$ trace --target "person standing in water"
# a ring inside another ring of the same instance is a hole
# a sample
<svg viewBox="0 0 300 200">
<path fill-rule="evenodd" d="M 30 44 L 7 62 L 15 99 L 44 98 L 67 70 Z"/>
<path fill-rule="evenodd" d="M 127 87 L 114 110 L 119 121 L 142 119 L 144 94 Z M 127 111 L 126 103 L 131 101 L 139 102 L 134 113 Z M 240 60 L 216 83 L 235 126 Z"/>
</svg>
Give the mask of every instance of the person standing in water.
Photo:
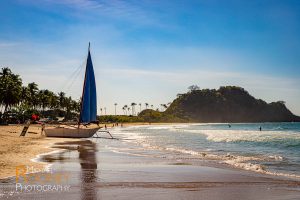
<svg viewBox="0 0 300 200">
<path fill-rule="evenodd" d="M 262 127 L 260 125 L 259 130 L 262 131 Z"/>
</svg>

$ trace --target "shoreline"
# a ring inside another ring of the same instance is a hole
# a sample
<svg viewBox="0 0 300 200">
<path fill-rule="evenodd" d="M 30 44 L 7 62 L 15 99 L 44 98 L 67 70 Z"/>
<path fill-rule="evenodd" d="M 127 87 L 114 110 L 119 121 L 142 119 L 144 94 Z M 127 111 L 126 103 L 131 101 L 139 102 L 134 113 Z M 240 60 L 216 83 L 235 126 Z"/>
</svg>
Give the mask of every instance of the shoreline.
<svg viewBox="0 0 300 200">
<path fill-rule="evenodd" d="M 222 200 L 242 199 L 246 200 L 259 199 L 273 200 L 274 199 L 297 199 L 300 194 L 300 182 L 291 180 L 234 168 L 223 165 L 210 165 L 204 161 L 198 160 L 196 164 L 192 160 L 181 161 L 159 157 L 144 156 L 132 153 L 140 151 L 140 149 L 118 140 L 99 140 L 94 139 L 76 141 L 58 142 L 53 146 L 57 149 L 67 150 L 64 152 L 48 153 L 41 157 L 41 161 L 53 161 L 54 173 L 64 173 L 69 172 L 71 176 L 68 182 L 71 191 L 58 192 L 40 193 L 36 191 L 28 193 L 24 192 L 13 192 L 11 198 L 33 199 L 38 195 L 42 198 L 53 199 L 113 199 L 195 199 L 201 198 L 209 200 L 224 199 Z M 16 190 L 13 179 L 7 181 L 3 190 L 3 197 L 9 194 L 9 191 Z M 125 152 L 115 152 L 114 149 L 119 148 L 123 149 L 129 147 L 135 150 L 129 154 Z"/>
<path fill-rule="evenodd" d="M 198 199 L 198 197 L 209 200 L 224 199 L 222 200 L 242 199 L 246 200 L 259 199 L 273 200 L 274 199 L 295 199 L 300 196 L 300 181 L 289 177 L 277 176 L 251 171 L 203 159 L 189 159 L 182 155 L 173 158 L 165 157 L 164 155 L 158 156 L 145 149 L 122 140 L 98 139 L 80 139 L 58 138 L 47 138 L 43 137 L 36 141 L 40 145 L 29 144 L 42 149 L 43 152 L 35 155 L 31 153 L 34 157 L 28 160 L 32 163 L 38 163 L 40 166 L 51 165 L 51 173 L 58 174 L 70 173 L 70 178 L 67 183 L 71 190 L 60 192 L 54 191 L 42 193 L 37 191 L 27 192 L 17 192 L 14 176 L 0 178 L 0 197 L 8 197 L 11 199 L 32 199 L 38 196 L 42 198 L 53 199 L 70 199 L 74 200 L 80 197 L 86 199 L 138 199 Z M 148 124 L 126 124 L 126 126 L 133 126 L 146 125 Z M 44 172 L 36 172 L 33 176 L 38 176 L 44 174 Z M 30 136 L 29 141 L 35 139 Z M 35 126 L 35 131 L 40 130 Z M 37 185 L 40 182 L 32 182 Z M 48 182 L 49 185 L 55 182 Z"/>
<path fill-rule="evenodd" d="M 41 125 L 31 125 L 29 128 L 25 137 L 19 137 L 19 135 L 24 125 L 8 125 L 4 126 L 0 126 L 0 136 L 12 136 L 16 138 L 13 142 L 17 141 L 22 143 L 22 139 L 29 143 L 25 147 L 21 145 L 21 150 L 27 150 L 31 148 L 38 148 L 34 151 L 26 152 L 26 156 L 21 159 L 22 163 L 18 165 L 29 165 L 35 167 L 44 167 L 51 164 L 46 162 L 42 162 L 40 158 L 41 158 L 45 155 L 54 154 L 59 151 L 63 151 L 65 150 L 55 148 L 56 143 L 66 142 L 73 141 L 79 141 L 82 139 L 74 138 L 62 138 L 46 137 L 40 134 L 41 129 Z M 291 174 L 275 173 L 268 171 L 263 171 L 248 169 L 224 162 L 218 163 L 226 168 L 228 168 L 235 170 L 240 170 L 248 172 L 252 172 L 256 174 L 263 175 L 271 176 L 277 178 L 285 180 L 285 179 L 299 181 L 300 177 L 297 175 Z M 8 166 L 9 169 L 3 168 L 3 164 L 5 161 L 2 156 L 0 159 L 0 168 L 1 166 L 0 180 L 13 177 L 15 176 L 15 168 L 17 165 L 12 166 Z M 148 126 L 173 125 L 196 124 L 194 123 L 151 123 L 151 124 L 143 122 L 136 122 L 132 123 L 123 123 L 124 128 L 128 127 L 137 126 Z M 106 123 L 108 130 L 113 130 L 114 128 L 113 123 Z M 0 156 L 1 154 L 5 156 L 5 152 L 0 148 Z M 10 152 L 13 156 L 11 157 L 17 156 L 17 152 Z M 213 161 L 217 161 L 207 158 L 202 160 Z M 105 124 L 101 124 L 102 126 Z M 1 140 L 0 143 L 1 146 Z"/>
</svg>

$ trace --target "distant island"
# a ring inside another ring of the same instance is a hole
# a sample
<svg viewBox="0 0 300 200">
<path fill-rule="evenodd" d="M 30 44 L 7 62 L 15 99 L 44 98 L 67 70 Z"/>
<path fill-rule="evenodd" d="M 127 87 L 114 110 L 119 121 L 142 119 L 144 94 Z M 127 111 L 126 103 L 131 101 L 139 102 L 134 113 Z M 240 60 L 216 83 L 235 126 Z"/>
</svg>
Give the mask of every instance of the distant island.
<svg viewBox="0 0 300 200">
<path fill-rule="evenodd" d="M 148 109 L 141 112 L 138 116 L 149 121 L 170 122 L 198 122 L 227 123 L 250 122 L 300 122 L 300 117 L 295 115 L 285 106 L 285 102 L 281 101 L 268 103 L 260 99 L 257 99 L 252 96 L 243 88 L 235 86 L 223 86 L 218 89 L 204 89 L 200 90 L 197 86 L 191 86 L 190 91 L 184 94 L 178 94 L 176 99 L 172 102 L 165 112 L 160 112 Z"/>
</svg>

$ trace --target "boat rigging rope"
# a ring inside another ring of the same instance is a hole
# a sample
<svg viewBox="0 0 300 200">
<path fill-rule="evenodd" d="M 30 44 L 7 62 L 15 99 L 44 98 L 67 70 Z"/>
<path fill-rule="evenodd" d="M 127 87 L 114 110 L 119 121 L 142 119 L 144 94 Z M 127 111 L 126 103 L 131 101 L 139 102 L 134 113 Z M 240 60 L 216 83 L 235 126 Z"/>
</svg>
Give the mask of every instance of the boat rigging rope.
<svg viewBox="0 0 300 200">
<path fill-rule="evenodd" d="M 75 81 L 75 79 L 76 81 L 78 77 L 81 73 L 82 75 L 82 71 L 85 65 L 86 61 L 84 61 L 70 76 L 68 79 L 67 78 L 62 88 L 62 91 L 65 91 L 65 93 L 68 93 L 71 88 L 73 85 Z"/>
</svg>

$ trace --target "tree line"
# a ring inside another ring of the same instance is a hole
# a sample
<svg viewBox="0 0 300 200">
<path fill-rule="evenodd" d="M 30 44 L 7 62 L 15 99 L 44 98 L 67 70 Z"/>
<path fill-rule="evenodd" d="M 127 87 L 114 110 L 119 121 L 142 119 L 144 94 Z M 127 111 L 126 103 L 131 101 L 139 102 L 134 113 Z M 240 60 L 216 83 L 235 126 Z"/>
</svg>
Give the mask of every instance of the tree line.
<svg viewBox="0 0 300 200">
<path fill-rule="evenodd" d="M 17 74 L 13 73 L 10 68 L 6 67 L 1 69 L 0 76 L 0 122 L 13 120 L 14 122 L 18 121 L 23 122 L 29 118 L 30 118 L 31 114 L 38 114 L 42 117 L 53 117 L 58 116 L 63 117 L 71 119 L 71 118 L 76 116 L 80 109 L 80 101 L 73 100 L 71 97 L 67 97 L 64 92 L 55 93 L 47 89 L 39 89 L 37 84 L 34 82 L 23 85 L 21 77 Z"/>
<path fill-rule="evenodd" d="M 24 85 L 20 76 L 12 72 L 10 68 L 5 67 L 0 70 L 0 123 L 23 123 L 30 118 L 32 114 L 38 114 L 42 118 L 47 118 L 51 120 L 57 120 L 57 117 L 61 117 L 67 120 L 78 120 L 77 118 L 80 111 L 80 100 L 73 100 L 69 95 L 69 97 L 63 92 L 56 93 L 46 89 L 39 89 L 38 85 L 34 82 Z M 136 116 L 142 111 L 142 103 L 133 103 L 122 106 L 123 115 Z M 140 119 L 134 118 L 123 118 L 117 121 L 140 121 Z M 146 110 L 150 109 L 154 110 L 154 106 L 148 103 L 144 104 Z M 162 111 L 167 109 L 171 103 L 166 104 L 160 104 Z M 106 107 L 100 109 L 100 116 L 106 115 Z M 116 109 L 118 104 L 114 102 L 115 110 L 115 115 L 117 114 Z M 112 120 L 110 118 L 104 117 L 108 120 Z M 161 109 L 157 108 L 155 110 L 158 111 Z"/>
</svg>

